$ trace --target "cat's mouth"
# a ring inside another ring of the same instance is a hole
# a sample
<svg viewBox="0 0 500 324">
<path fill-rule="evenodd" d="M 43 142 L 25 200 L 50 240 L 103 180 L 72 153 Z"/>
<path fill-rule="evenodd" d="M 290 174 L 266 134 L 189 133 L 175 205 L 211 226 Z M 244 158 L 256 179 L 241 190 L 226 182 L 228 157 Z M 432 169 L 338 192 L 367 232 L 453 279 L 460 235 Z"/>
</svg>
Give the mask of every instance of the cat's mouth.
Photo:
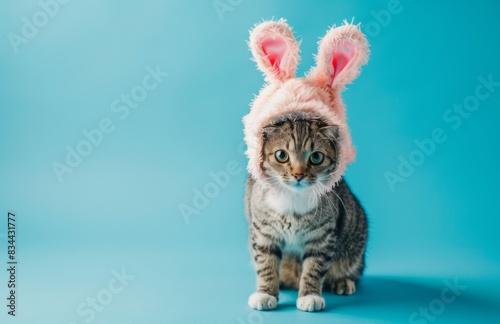
<svg viewBox="0 0 500 324">
<path fill-rule="evenodd" d="M 309 181 L 302 180 L 300 181 L 294 181 L 288 184 L 288 186 L 295 190 L 303 190 L 307 189 L 311 187 L 311 185 L 309 182 Z"/>
<path fill-rule="evenodd" d="M 293 178 L 293 179 L 287 178 L 289 179 L 283 178 L 274 178 L 274 183 L 276 184 L 283 189 L 288 190 L 292 192 L 299 192 L 314 188 L 313 187 L 313 183 L 310 178 L 305 178 L 298 180 Z"/>
</svg>

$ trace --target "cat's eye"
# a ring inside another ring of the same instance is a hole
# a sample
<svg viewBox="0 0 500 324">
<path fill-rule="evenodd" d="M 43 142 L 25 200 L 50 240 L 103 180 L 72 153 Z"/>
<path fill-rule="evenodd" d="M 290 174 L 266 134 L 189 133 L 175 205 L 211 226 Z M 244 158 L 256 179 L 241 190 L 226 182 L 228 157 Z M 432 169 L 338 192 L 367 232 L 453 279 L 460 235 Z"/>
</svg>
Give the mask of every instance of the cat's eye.
<svg viewBox="0 0 500 324">
<path fill-rule="evenodd" d="M 285 151 L 281 150 L 279 150 L 275 152 L 275 157 L 278 162 L 283 163 L 287 162 L 288 160 L 288 155 Z"/>
<path fill-rule="evenodd" d="M 316 151 L 310 155 L 309 160 L 312 165 L 318 165 L 322 163 L 324 159 L 324 154 L 320 152 Z"/>
</svg>

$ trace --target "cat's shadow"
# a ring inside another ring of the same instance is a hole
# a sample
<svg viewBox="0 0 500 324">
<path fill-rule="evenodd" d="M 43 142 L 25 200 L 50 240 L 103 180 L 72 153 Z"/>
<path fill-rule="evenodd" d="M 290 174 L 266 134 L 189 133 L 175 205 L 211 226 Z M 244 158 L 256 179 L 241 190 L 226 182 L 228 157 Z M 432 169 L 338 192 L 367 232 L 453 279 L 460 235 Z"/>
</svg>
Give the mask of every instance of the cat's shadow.
<svg viewBox="0 0 500 324">
<path fill-rule="evenodd" d="M 333 312 L 346 315 L 361 314 L 374 318 L 380 318 L 381 313 L 390 310 L 392 319 L 397 318 L 407 322 L 413 313 L 419 313 L 419 309 L 433 307 L 441 313 L 447 312 L 450 316 L 455 315 L 449 310 L 453 310 L 472 316 L 489 314 L 495 318 L 500 318 L 500 305 L 492 299 L 477 296 L 469 292 L 469 288 L 459 289 L 464 286 L 460 282 L 457 296 L 447 287 L 443 277 L 425 280 L 408 277 L 390 277 L 366 276 L 358 283 L 356 293 L 350 296 L 340 296 L 327 292 L 323 294 L 327 305 L 323 312 Z M 295 308 L 295 303 L 297 296 L 297 291 L 285 290 L 280 295 L 280 302 L 277 310 L 285 311 L 291 308 Z M 453 286 L 453 278 L 448 280 Z M 443 301 L 443 292 L 446 288 L 446 290 Z M 444 308 L 440 309 L 443 304 Z"/>
</svg>

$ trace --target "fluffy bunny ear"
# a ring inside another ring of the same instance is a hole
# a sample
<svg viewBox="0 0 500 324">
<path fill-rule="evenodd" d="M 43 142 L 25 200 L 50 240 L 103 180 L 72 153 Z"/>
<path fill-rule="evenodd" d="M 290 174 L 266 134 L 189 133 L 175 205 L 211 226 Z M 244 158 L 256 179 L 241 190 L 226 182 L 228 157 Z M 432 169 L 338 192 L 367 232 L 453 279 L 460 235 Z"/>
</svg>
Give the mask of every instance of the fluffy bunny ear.
<svg viewBox="0 0 500 324">
<path fill-rule="evenodd" d="M 359 30 L 359 24 L 355 25 L 344 22 L 343 26 L 331 28 L 319 43 L 319 47 L 318 54 L 316 58 L 317 66 L 311 71 L 310 76 L 317 79 L 334 88 L 342 90 L 359 75 L 361 66 L 367 62 L 369 51 L 367 41 L 364 34 Z"/>
<path fill-rule="evenodd" d="M 284 19 L 277 21 L 266 21 L 256 26 L 250 33 L 249 46 L 259 69 L 264 73 L 266 81 L 271 82 L 281 82 L 294 77 L 299 58 L 299 44 L 296 40 L 291 29 Z"/>
</svg>

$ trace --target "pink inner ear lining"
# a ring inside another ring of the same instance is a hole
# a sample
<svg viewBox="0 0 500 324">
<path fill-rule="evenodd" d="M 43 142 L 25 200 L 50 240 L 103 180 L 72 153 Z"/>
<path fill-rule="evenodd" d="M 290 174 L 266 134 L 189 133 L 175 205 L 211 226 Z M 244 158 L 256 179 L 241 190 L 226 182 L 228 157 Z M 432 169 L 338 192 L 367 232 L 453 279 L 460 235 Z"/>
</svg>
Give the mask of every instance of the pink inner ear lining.
<svg viewBox="0 0 500 324">
<path fill-rule="evenodd" d="M 263 38 L 261 45 L 263 52 L 268 58 L 270 63 L 276 70 L 280 70 L 280 65 L 281 67 L 282 60 L 285 55 L 287 48 L 286 42 L 283 38 L 279 37 L 274 38 L 270 36 Z"/>
<path fill-rule="evenodd" d="M 357 55 L 357 51 L 356 47 L 352 42 L 345 40 L 336 40 L 333 45 L 332 58 L 332 65 L 333 69 L 331 77 L 332 79 L 332 85 L 334 80 L 355 57 Z"/>
</svg>

